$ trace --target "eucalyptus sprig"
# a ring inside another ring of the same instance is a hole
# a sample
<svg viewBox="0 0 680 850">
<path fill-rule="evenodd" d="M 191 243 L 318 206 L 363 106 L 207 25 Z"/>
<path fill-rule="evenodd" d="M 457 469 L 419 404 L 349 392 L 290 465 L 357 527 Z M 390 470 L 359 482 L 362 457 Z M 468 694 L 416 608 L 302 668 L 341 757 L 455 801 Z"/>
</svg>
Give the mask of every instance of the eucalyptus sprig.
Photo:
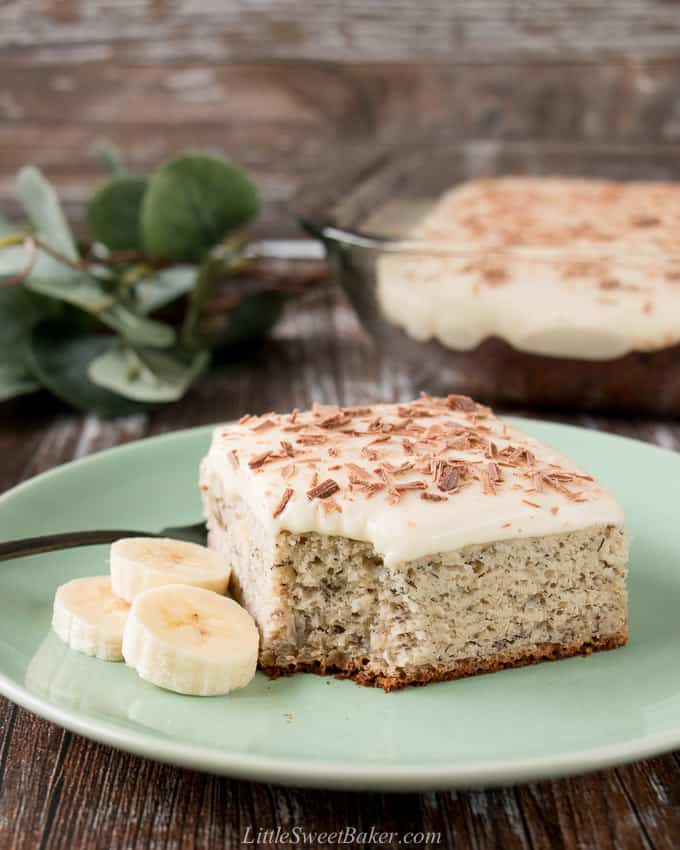
<svg viewBox="0 0 680 850">
<path fill-rule="evenodd" d="M 201 321 L 215 288 L 224 278 L 244 270 L 249 262 L 241 231 L 258 215 L 259 199 L 254 183 L 240 167 L 223 159 L 201 154 L 186 154 L 163 164 L 149 177 L 132 176 L 125 170 L 119 154 L 110 147 L 101 152 L 110 172 L 109 180 L 88 200 L 86 242 L 77 244 L 52 186 L 35 167 L 25 167 L 18 175 L 18 197 L 28 221 L 19 228 L 0 217 L 0 401 L 45 388 L 75 407 L 107 416 L 120 415 L 179 399 L 209 365 L 212 352 L 238 336 L 238 310 L 248 309 L 248 297 L 219 328 L 229 327 L 229 333 L 215 332 L 215 323 Z M 266 334 L 280 313 L 282 297 L 273 291 L 269 303 L 249 305 L 262 313 L 263 320 L 247 327 Z M 181 315 L 168 322 L 158 316 L 174 302 L 183 305 Z"/>
</svg>

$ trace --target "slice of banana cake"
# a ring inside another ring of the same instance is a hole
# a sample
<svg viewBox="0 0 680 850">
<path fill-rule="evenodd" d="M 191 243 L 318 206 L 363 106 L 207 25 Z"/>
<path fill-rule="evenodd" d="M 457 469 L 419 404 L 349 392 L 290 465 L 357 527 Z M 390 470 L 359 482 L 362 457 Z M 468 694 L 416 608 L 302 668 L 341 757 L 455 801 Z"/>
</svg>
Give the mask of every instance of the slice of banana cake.
<svg viewBox="0 0 680 850">
<path fill-rule="evenodd" d="M 627 641 L 626 563 L 628 550 L 622 510 L 613 497 L 567 458 L 496 417 L 491 410 L 462 395 L 437 398 L 425 395 L 411 403 L 350 407 L 315 405 L 309 411 L 244 417 L 237 423 L 217 427 L 200 475 L 210 545 L 227 556 L 232 567 L 232 593 L 251 612 L 261 632 L 259 666 L 271 675 L 299 671 L 336 673 L 389 690 L 411 684 L 438 681 L 621 646 Z"/>
</svg>

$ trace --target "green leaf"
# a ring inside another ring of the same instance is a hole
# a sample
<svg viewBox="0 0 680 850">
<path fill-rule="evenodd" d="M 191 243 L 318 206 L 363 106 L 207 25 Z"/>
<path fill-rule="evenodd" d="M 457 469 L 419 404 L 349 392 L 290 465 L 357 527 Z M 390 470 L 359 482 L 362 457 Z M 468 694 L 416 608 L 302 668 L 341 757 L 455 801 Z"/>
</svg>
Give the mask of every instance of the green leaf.
<svg viewBox="0 0 680 850">
<path fill-rule="evenodd" d="M 198 326 L 203 308 L 213 294 L 215 288 L 221 277 L 225 274 L 231 260 L 220 252 L 219 256 L 208 256 L 204 261 L 198 271 L 195 284 L 191 292 L 188 308 L 186 312 L 181 332 L 182 345 L 190 350 L 206 347 L 206 341 L 202 339 L 198 331 Z"/>
<path fill-rule="evenodd" d="M 160 271 L 151 277 L 143 279 L 136 285 L 135 292 L 137 297 L 136 304 L 138 310 L 143 314 L 151 313 L 172 302 L 193 289 L 197 273 L 197 267 L 190 265 L 178 265 Z"/>
<path fill-rule="evenodd" d="M 54 304 L 29 292 L 19 285 L 0 287 L 0 402 L 16 396 L 36 391 L 40 388 L 25 364 L 23 353 L 23 345 L 32 328 L 37 321 L 54 312 Z"/>
<path fill-rule="evenodd" d="M 56 251 L 73 261 L 79 260 L 75 241 L 62 210 L 55 191 L 39 170 L 33 167 L 25 167 L 19 172 L 18 183 L 18 195 L 29 219 L 39 238 Z M 43 275 L 48 271 L 52 271 L 55 263 L 62 272 L 65 265 L 43 253 L 37 262 L 43 264 L 40 269 L 36 269 L 36 274 Z"/>
<path fill-rule="evenodd" d="M 114 299 L 101 282 L 83 270 L 75 269 L 40 250 L 35 265 L 26 286 L 34 291 L 73 305 L 96 316 L 102 323 L 115 330 L 135 345 L 163 348 L 172 346 L 176 338 L 174 330 L 169 325 L 137 315 L 128 308 Z M 20 196 L 39 238 L 68 259 L 75 261 L 78 257 L 73 238 L 64 217 L 53 189 L 40 172 L 33 168 L 26 168 L 20 172 L 19 189 Z"/>
<path fill-rule="evenodd" d="M 32 331 L 24 348 L 25 363 L 34 379 L 64 401 L 79 409 L 109 417 L 140 412 L 146 407 L 114 393 L 93 383 L 88 376 L 89 364 L 110 347 L 114 338 L 106 335 L 73 334 L 72 328 L 55 322 L 39 323 Z"/>
<path fill-rule="evenodd" d="M 212 347 L 234 346 L 258 341 L 264 339 L 281 316 L 288 297 L 278 291 L 263 291 L 246 298 L 242 302 L 223 317 L 209 318 L 210 325 L 206 330 L 209 335 Z M 217 323 L 222 320 L 221 326 Z"/>
<path fill-rule="evenodd" d="M 190 360 L 178 353 L 160 352 L 150 350 L 138 351 L 116 344 L 95 359 L 90 365 L 88 375 L 93 382 L 125 397 L 139 401 L 156 403 L 176 401 L 182 397 L 198 375 L 202 372 L 209 362 L 208 352 L 198 352 Z"/>
<path fill-rule="evenodd" d="M 21 170 L 18 183 L 19 196 L 39 240 L 64 257 L 66 261 L 58 259 L 39 247 L 37 257 L 26 286 L 41 294 L 73 304 L 87 311 L 97 313 L 113 303 L 112 299 L 99 283 L 83 270 L 71 266 L 68 261 L 78 262 L 79 258 L 74 238 L 68 226 L 54 189 L 39 171 L 31 166 Z M 25 257 L 27 249 L 22 246 Z"/>
<path fill-rule="evenodd" d="M 19 244 L 6 247 L 0 248 L 0 278 L 13 278 L 23 273 L 27 268 L 29 260 L 29 253 L 25 245 Z"/>
<path fill-rule="evenodd" d="M 25 366 L 23 357 L 13 351 L 0 349 L 0 403 L 16 396 L 27 394 L 39 390 L 40 386 Z"/>
<path fill-rule="evenodd" d="M 31 290 L 75 306 L 93 315 L 100 321 L 123 336 L 132 344 L 161 348 L 171 347 L 176 342 L 176 333 L 170 325 L 151 319 L 137 315 L 124 305 L 116 301 L 97 280 L 85 274 L 75 280 L 67 278 L 36 278 L 32 276 L 25 284 Z"/>
<path fill-rule="evenodd" d="M 4 350 L 17 346 L 38 320 L 54 314 L 55 306 L 48 301 L 28 291 L 21 285 L 0 287 L 0 353 Z"/>
<path fill-rule="evenodd" d="M 140 316 L 118 302 L 115 306 L 99 315 L 100 319 L 110 327 L 116 330 L 131 344 L 156 348 L 170 348 L 176 341 L 176 334 L 174 329 L 166 323 Z"/>
<path fill-rule="evenodd" d="M 142 236 L 146 251 L 152 256 L 170 260 L 199 261 L 231 231 L 243 227 L 256 216 L 259 205 L 257 190 L 248 176 L 241 168 L 220 158 L 196 154 L 182 156 L 165 164 L 152 177 L 142 206 Z"/>
<path fill-rule="evenodd" d="M 140 221 L 142 202 L 148 183 L 144 178 L 131 176 L 119 176 L 113 178 L 93 195 L 88 204 L 87 219 L 90 234 L 92 239 L 105 245 L 112 251 L 142 251 L 140 228 Z"/>
<path fill-rule="evenodd" d="M 72 279 L 68 276 L 50 277 L 40 277 L 33 275 L 24 283 L 30 290 L 55 299 L 69 303 L 91 313 L 99 315 L 115 305 L 115 298 L 103 288 L 99 282 L 95 279 L 84 274 Z"/>
</svg>

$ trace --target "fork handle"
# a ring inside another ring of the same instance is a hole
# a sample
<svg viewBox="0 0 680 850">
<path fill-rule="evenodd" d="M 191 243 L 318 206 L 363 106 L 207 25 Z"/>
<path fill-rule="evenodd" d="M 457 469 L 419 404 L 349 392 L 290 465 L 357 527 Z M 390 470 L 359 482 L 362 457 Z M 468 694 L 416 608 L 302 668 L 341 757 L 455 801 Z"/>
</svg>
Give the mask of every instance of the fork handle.
<svg viewBox="0 0 680 850">
<path fill-rule="evenodd" d="M 129 537 L 159 537 L 155 533 L 126 530 L 93 530 L 87 531 L 58 533 L 20 539 L 0 543 L 0 561 L 29 556 L 62 549 L 112 543 L 119 539 Z"/>
</svg>

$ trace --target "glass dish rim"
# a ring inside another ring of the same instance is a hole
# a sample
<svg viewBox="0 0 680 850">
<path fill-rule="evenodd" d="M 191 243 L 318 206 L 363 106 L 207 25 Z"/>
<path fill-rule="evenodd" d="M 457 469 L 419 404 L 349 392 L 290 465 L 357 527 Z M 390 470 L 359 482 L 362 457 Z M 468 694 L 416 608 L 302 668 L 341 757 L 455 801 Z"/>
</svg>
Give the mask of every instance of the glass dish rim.
<svg viewBox="0 0 680 850">
<path fill-rule="evenodd" d="M 414 239 L 402 239 L 366 232 L 356 229 L 341 227 L 332 221 L 317 221 L 307 218 L 299 218 L 300 225 L 306 232 L 326 245 L 333 245 L 385 254 L 467 259 L 482 256 L 486 258 L 507 257 L 530 262 L 569 263 L 604 261 L 617 261 L 627 266 L 680 262 L 680 252 L 659 251 L 650 241 L 650 252 L 639 250 L 633 257 L 624 242 L 614 242 L 614 250 L 588 243 L 555 246 L 537 243 L 516 245 L 498 244 L 483 246 L 452 245 L 442 240 Z"/>
</svg>

